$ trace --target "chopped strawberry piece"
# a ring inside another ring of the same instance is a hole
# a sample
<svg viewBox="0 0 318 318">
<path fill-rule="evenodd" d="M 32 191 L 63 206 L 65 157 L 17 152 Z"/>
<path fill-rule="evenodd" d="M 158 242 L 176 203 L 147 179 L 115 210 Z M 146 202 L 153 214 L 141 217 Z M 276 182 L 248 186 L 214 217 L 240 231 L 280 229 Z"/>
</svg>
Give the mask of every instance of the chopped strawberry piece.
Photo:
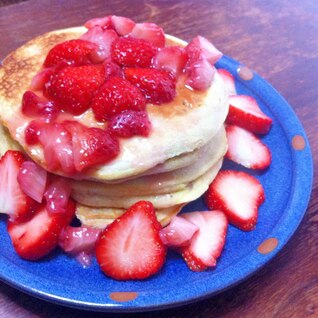
<svg viewBox="0 0 318 318">
<path fill-rule="evenodd" d="M 25 159 L 22 153 L 18 151 L 9 150 L 1 157 L 0 162 L 0 174 L 1 178 L 0 185 L 0 212 L 9 215 L 10 220 L 13 220 L 19 222 L 29 218 L 33 213 L 37 205 L 35 201 L 24 193 L 19 184 L 18 179 L 19 172 L 22 165 Z"/>
<path fill-rule="evenodd" d="M 169 225 L 164 228 L 160 231 L 160 237 L 162 241 L 165 245 L 174 247 L 188 246 L 194 234 L 198 231 L 199 227 L 193 223 L 189 221 L 181 215 L 182 216 L 177 216 L 173 217 Z"/>
<path fill-rule="evenodd" d="M 127 110 L 131 110 L 138 111 L 145 110 L 146 104 L 146 100 L 141 91 L 135 86 L 125 79 L 117 77 L 110 77 L 106 82 L 99 90 L 96 95 L 92 101 L 91 106 L 95 116 L 96 120 L 101 121 L 105 121 L 109 119 L 113 116 Z"/>
<path fill-rule="evenodd" d="M 153 58 L 156 52 L 155 48 L 150 42 L 143 39 L 139 39 L 126 37 L 120 37 L 112 43 L 111 50 L 111 56 L 114 62 L 120 65 L 130 67 L 150 67 Z"/>
<path fill-rule="evenodd" d="M 252 133 L 244 129 L 237 126 L 231 125 L 227 125 L 226 130 L 228 145 L 228 150 L 226 154 L 227 158 L 237 163 L 242 165 L 247 168 L 254 169 L 264 169 L 268 168 L 271 162 L 271 153 L 268 147 L 257 137 Z"/>
<path fill-rule="evenodd" d="M 32 161 L 24 161 L 21 165 L 18 175 L 17 179 L 22 191 L 34 200 L 41 204 L 44 193 L 46 185 L 47 179 L 47 172 L 41 167 Z"/>
<path fill-rule="evenodd" d="M 146 137 L 149 136 L 151 129 L 151 123 L 149 119 L 146 111 L 131 111 L 127 110 L 111 118 L 108 126 L 111 133 L 112 134 L 118 137 L 125 138 L 136 136 L 142 136 Z"/>
<path fill-rule="evenodd" d="M 44 98 L 41 98 L 31 91 L 27 91 L 23 94 L 22 101 L 22 113 L 27 116 L 31 117 L 35 116 L 36 117 L 41 117 L 45 119 L 47 121 L 52 121 L 57 118 L 59 112 L 54 102 L 52 101 L 45 100 Z"/>
<path fill-rule="evenodd" d="M 58 44 L 53 47 L 48 53 L 44 62 L 44 67 L 50 67 L 59 65 L 60 63 L 72 65 L 78 65 L 91 64 L 90 55 L 92 51 L 97 50 L 97 45 L 91 42 L 85 40 L 79 39 L 72 39 L 74 40 L 69 40 Z"/>
<path fill-rule="evenodd" d="M 213 65 L 221 58 L 223 54 L 209 41 L 205 38 L 201 36 L 197 36 L 185 47 L 185 51 L 187 52 L 189 59 L 191 63 L 200 59 L 200 56 L 204 57 L 209 63 Z"/>
<path fill-rule="evenodd" d="M 105 76 L 107 80 L 110 77 L 119 77 L 123 78 L 124 77 L 122 68 L 117 64 L 112 61 L 111 58 L 108 58 L 103 61 L 103 65 L 105 69 Z"/>
<path fill-rule="evenodd" d="M 178 46 L 170 46 L 168 47 L 160 48 L 157 52 L 153 60 L 153 66 L 158 69 L 162 69 L 168 72 L 171 72 L 176 78 L 182 73 L 185 66 L 187 62 L 187 55 L 184 49 Z"/>
<path fill-rule="evenodd" d="M 228 221 L 225 215 L 222 211 L 215 210 L 213 211 L 208 211 L 192 212 L 184 214 L 181 216 L 198 227 L 198 231 L 193 236 L 188 246 L 181 247 L 180 251 L 188 266 L 193 271 L 203 271 L 208 267 L 212 267 L 216 265 L 217 258 L 221 255 L 225 242 L 228 225 Z"/>
<path fill-rule="evenodd" d="M 96 26 L 98 26 L 104 29 L 111 28 L 112 26 L 112 20 L 111 16 L 104 16 L 106 17 L 96 18 L 91 19 L 84 23 L 84 26 L 88 29 L 90 29 Z"/>
<path fill-rule="evenodd" d="M 144 23 L 137 23 L 132 30 L 131 33 L 128 34 L 130 37 L 147 40 L 157 47 L 164 47 L 165 45 L 165 37 L 163 29 L 157 25 L 153 23 L 150 23 L 146 22 Z"/>
<path fill-rule="evenodd" d="M 90 55 L 90 59 L 95 63 L 99 63 L 106 59 L 106 58 L 110 57 L 110 51 L 112 42 L 118 38 L 118 37 L 117 33 L 113 30 L 104 30 L 102 27 L 98 26 L 94 26 L 81 36 L 80 39 L 84 40 L 89 41 L 96 44 L 97 45 L 97 49 L 92 51 Z"/>
<path fill-rule="evenodd" d="M 139 88 L 143 93 L 146 98 L 150 103 L 157 104 L 167 103 L 172 101 L 176 95 L 176 86 L 175 79 L 167 72 L 162 70 L 158 70 L 150 68 L 125 68 L 124 72 L 126 79 Z"/>
<path fill-rule="evenodd" d="M 69 183 L 66 178 L 60 177 L 55 177 L 51 176 L 49 183 L 44 194 L 46 201 L 46 209 L 48 213 L 58 213 L 62 214 L 67 212 L 68 203 L 71 193 L 71 187 Z"/>
<path fill-rule="evenodd" d="M 47 255 L 57 246 L 59 235 L 63 228 L 69 224 L 73 218 L 75 213 L 75 205 L 74 201 L 70 200 L 67 207 L 67 212 L 64 214 L 49 214 L 44 205 L 39 208 L 30 220 L 22 223 L 16 223 L 9 220 L 7 227 L 13 246 L 18 255 L 23 258 L 29 260 L 37 260 Z"/>
<path fill-rule="evenodd" d="M 229 94 L 230 95 L 235 95 L 237 94 L 235 85 L 235 81 L 234 77 L 228 70 L 224 69 L 217 69 L 218 74 L 221 76 Z"/>
<path fill-rule="evenodd" d="M 87 110 L 94 95 L 105 80 L 105 68 L 101 65 L 87 65 L 81 66 L 66 67 L 58 71 L 52 78 L 50 84 L 47 88 L 47 95 L 53 99 L 59 107 L 61 109 L 75 115 L 79 115 Z"/>
<path fill-rule="evenodd" d="M 228 217 L 229 223 L 245 231 L 249 231 L 255 228 L 258 216 L 258 207 L 264 202 L 265 198 L 264 190 L 260 182 L 254 177 L 242 171 L 238 171 L 224 170 L 219 173 L 210 186 L 205 196 L 206 203 L 209 209 L 218 209 L 223 211 L 226 215 Z"/>
<path fill-rule="evenodd" d="M 99 128 L 89 128 L 80 124 L 76 122 L 63 122 L 64 126 L 69 132 L 72 136 L 72 147 L 74 159 L 74 164 L 76 171 L 82 171 L 94 165 L 103 164 L 108 162 L 115 158 L 118 154 L 120 149 L 118 139 L 110 134 L 108 130 L 104 130 Z"/>
<path fill-rule="evenodd" d="M 50 124 L 45 124 L 40 128 L 40 132 L 38 133 L 39 143 L 43 146 L 44 156 L 48 170 L 53 172 L 60 169 L 65 173 L 71 175 L 75 173 L 74 160 L 72 145 L 72 138 L 71 134 L 67 131 L 63 125 L 59 123 L 52 123 Z"/>
<path fill-rule="evenodd" d="M 36 120 L 32 120 L 28 125 L 25 130 L 25 140 L 28 145 L 35 145 L 39 143 L 39 138 L 41 130 L 44 124 L 42 121 Z"/>
<path fill-rule="evenodd" d="M 30 89 L 33 91 L 42 91 L 45 85 L 50 79 L 53 74 L 54 74 L 55 68 L 51 67 L 53 68 L 44 68 L 33 77 L 30 85 Z"/>
<path fill-rule="evenodd" d="M 143 279 L 147 278 L 157 273 L 164 264 L 166 255 L 166 249 L 160 238 L 159 233 L 161 226 L 157 220 L 154 208 L 150 202 L 144 201 L 139 201 L 128 209 L 125 213 L 104 229 L 96 243 L 96 257 L 102 271 L 107 275 L 118 280 Z"/>
<path fill-rule="evenodd" d="M 190 64 L 187 64 L 186 69 L 187 78 L 186 83 L 188 85 L 193 89 L 202 91 L 206 90 L 211 86 L 214 76 L 216 70 L 214 66 L 212 66 L 203 56 L 202 58 Z"/>
<path fill-rule="evenodd" d="M 128 34 L 132 31 L 135 26 L 136 23 L 132 20 L 128 18 L 124 17 L 118 16 L 113 15 L 111 18 L 112 24 L 115 30 L 118 34 L 123 36 Z"/>
<path fill-rule="evenodd" d="M 254 97 L 245 95 L 234 95 L 229 97 L 229 105 L 230 103 L 229 112 L 226 121 L 229 124 L 236 125 L 246 129 L 257 134 L 264 134 L 268 133 L 271 127 L 272 123 L 272 119 L 265 114 L 260 108 L 257 102 Z"/>
</svg>

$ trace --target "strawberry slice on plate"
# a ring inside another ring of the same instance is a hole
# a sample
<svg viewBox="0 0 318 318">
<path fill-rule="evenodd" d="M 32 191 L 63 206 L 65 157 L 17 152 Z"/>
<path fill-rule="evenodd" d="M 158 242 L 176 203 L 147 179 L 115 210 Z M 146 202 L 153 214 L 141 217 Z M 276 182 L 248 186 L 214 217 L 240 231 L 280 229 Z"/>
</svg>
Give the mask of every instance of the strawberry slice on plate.
<svg viewBox="0 0 318 318">
<path fill-rule="evenodd" d="M 226 132 L 228 144 L 228 149 L 226 155 L 227 158 L 237 163 L 242 165 L 247 168 L 254 169 L 264 169 L 268 168 L 271 162 L 271 153 L 268 147 L 257 137 L 252 133 L 244 129 L 234 125 L 226 125 Z"/>
<path fill-rule="evenodd" d="M 268 133 L 271 127 L 272 123 L 272 119 L 263 112 L 260 108 L 257 102 L 254 97 L 245 95 L 233 95 L 229 97 L 229 111 L 228 115 L 226 119 L 226 123 L 239 126 L 257 134 L 264 134 Z"/>
<path fill-rule="evenodd" d="M 213 211 L 207 211 L 193 212 L 182 214 L 183 218 L 197 226 L 198 230 L 193 236 L 190 242 L 190 245 L 180 248 L 180 251 L 189 268 L 193 271 L 202 271 L 209 267 L 215 266 L 217 258 L 221 255 L 225 242 L 228 225 L 228 221 L 225 215 L 222 211 L 215 210 Z"/>
<path fill-rule="evenodd" d="M 224 83 L 228 91 L 229 95 L 236 95 L 237 93 L 235 85 L 235 81 L 234 77 L 228 70 L 224 69 L 217 69 L 218 74 L 222 77 Z"/>
<path fill-rule="evenodd" d="M 8 150 L 0 160 L 0 177 L 1 175 L 0 184 L 0 213 L 3 213 L 9 215 L 10 220 L 21 221 L 29 218 L 33 213 L 37 203 L 23 192 L 18 181 L 18 177 L 22 164 L 26 161 L 22 153 L 18 151 Z"/>
<path fill-rule="evenodd" d="M 222 210 L 226 215 L 229 221 L 229 223 L 237 227 L 242 230 L 247 231 L 253 230 L 255 228 L 258 216 L 258 207 L 264 202 L 265 198 L 264 190 L 262 184 L 254 177 L 242 171 L 222 170 L 216 177 L 209 187 L 205 195 L 205 200 L 209 209 L 215 209 Z"/>
<path fill-rule="evenodd" d="M 30 220 L 22 223 L 17 223 L 10 220 L 7 225 L 7 230 L 10 236 L 14 249 L 20 257 L 29 260 L 37 260 L 47 255 L 57 246 L 60 233 L 64 227 L 66 227 L 71 221 L 75 213 L 75 205 L 74 201 L 70 200 L 67 209 L 65 213 L 48 213 L 44 204 L 43 203 Z"/>
<path fill-rule="evenodd" d="M 166 248 L 160 239 L 159 233 L 161 226 L 157 219 L 153 205 L 147 201 L 139 201 L 128 209 L 125 213 L 104 229 L 96 243 L 96 257 L 101 269 L 106 275 L 118 280 L 145 279 L 157 273 L 164 264 L 166 256 Z"/>
</svg>

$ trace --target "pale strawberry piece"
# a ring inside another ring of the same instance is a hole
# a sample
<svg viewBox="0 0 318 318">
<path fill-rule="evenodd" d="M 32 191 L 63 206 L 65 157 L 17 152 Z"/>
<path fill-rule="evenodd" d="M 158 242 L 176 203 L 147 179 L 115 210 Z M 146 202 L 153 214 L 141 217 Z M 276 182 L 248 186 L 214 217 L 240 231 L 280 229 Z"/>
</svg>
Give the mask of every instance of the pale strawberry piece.
<svg viewBox="0 0 318 318">
<path fill-rule="evenodd" d="M 128 35 L 129 36 L 135 38 L 147 40 L 157 47 L 164 47 L 165 45 L 165 37 L 163 29 L 157 25 L 153 23 L 146 22 L 144 23 L 137 23 L 132 30 Z"/>
<path fill-rule="evenodd" d="M 255 227 L 257 222 L 259 206 L 264 202 L 265 198 L 264 190 L 262 184 L 254 177 L 244 172 L 240 171 L 225 170 L 220 172 L 209 187 L 205 196 L 206 203 L 209 209 L 218 209 L 223 211 L 226 215 L 229 221 L 229 223 L 237 227 L 242 230 L 247 231 L 253 230 Z"/>
<path fill-rule="evenodd" d="M 125 213 L 104 229 L 96 243 L 96 257 L 101 269 L 106 275 L 118 280 L 145 279 L 157 273 L 164 264 L 166 256 L 166 248 L 160 239 L 159 233 L 161 226 L 157 219 L 153 205 L 147 201 L 139 201 L 128 209 Z"/>
<path fill-rule="evenodd" d="M 10 220 L 18 221 L 22 221 L 29 218 L 33 213 L 37 205 L 35 201 L 24 193 L 19 184 L 18 179 L 19 172 L 22 165 L 25 159 L 22 153 L 18 151 L 9 150 L 1 157 L 0 162 L 0 212 L 9 215 Z"/>
<path fill-rule="evenodd" d="M 53 74 L 55 70 L 56 69 L 52 67 L 49 68 L 44 68 L 33 77 L 30 86 L 30 90 L 35 91 L 39 90 L 43 90 L 43 89 L 45 85 L 50 79 L 50 78 Z"/>
<path fill-rule="evenodd" d="M 215 67 L 210 64 L 205 58 L 201 58 L 201 59 L 187 65 L 186 70 L 187 77 L 186 84 L 192 88 L 196 90 L 198 90 L 203 91 L 208 89 L 211 85 L 216 71 Z"/>
<path fill-rule="evenodd" d="M 257 134 L 264 134 L 268 133 L 271 127 L 272 123 L 272 119 L 263 112 L 260 108 L 255 98 L 251 96 L 245 95 L 234 95 L 229 97 L 229 102 L 230 106 L 229 108 L 229 112 L 225 121 L 229 124 L 236 125 L 246 129 Z"/>
<path fill-rule="evenodd" d="M 111 45 L 113 41 L 117 39 L 118 37 L 117 33 L 113 30 L 112 29 L 108 29 L 104 30 L 102 27 L 98 26 L 94 26 L 81 36 L 80 39 L 84 40 L 89 41 L 96 44 L 98 47 L 97 49 L 92 51 L 90 55 L 90 59 L 95 63 L 99 63 L 111 56 L 110 55 Z"/>
<path fill-rule="evenodd" d="M 237 93 L 235 85 L 235 81 L 234 77 L 228 70 L 224 69 L 217 69 L 218 74 L 221 76 L 229 94 L 230 95 L 236 95 Z"/>
<path fill-rule="evenodd" d="M 47 255 L 57 246 L 60 233 L 64 227 L 65 227 L 70 223 L 74 216 L 75 212 L 75 205 L 74 201 L 69 201 L 67 208 L 67 212 L 63 214 L 56 213 L 54 214 L 49 214 L 44 205 L 41 205 L 29 221 L 21 223 L 9 221 L 7 225 L 7 230 L 10 236 L 14 248 L 17 254 L 22 258 L 29 260 L 37 260 Z"/>
<path fill-rule="evenodd" d="M 112 26 L 112 17 L 110 16 L 104 16 L 106 17 L 94 18 L 93 18 L 85 22 L 84 25 L 87 29 L 90 29 L 96 26 L 98 26 L 105 29 L 107 28 L 111 28 Z"/>
<path fill-rule="evenodd" d="M 160 237 L 163 243 L 167 246 L 172 246 L 178 247 L 190 245 L 190 241 L 195 233 L 198 231 L 199 227 L 193 223 L 189 221 L 181 215 L 182 216 L 177 216 L 173 217 L 170 223 L 164 228 L 160 232 Z"/>
<path fill-rule="evenodd" d="M 22 191 L 27 195 L 40 204 L 42 202 L 47 180 L 47 172 L 41 167 L 32 161 L 24 161 L 20 167 L 17 179 Z"/>
<path fill-rule="evenodd" d="M 257 137 L 252 133 L 244 129 L 237 126 L 231 125 L 227 125 L 226 129 L 228 148 L 226 155 L 227 158 L 237 163 L 242 165 L 247 168 L 254 169 L 264 169 L 268 168 L 271 162 L 271 153 L 268 147 Z"/>
<path fill-rule="evenodd" d="M 125 17 L 117 16 L 113 15 L 111 18 L 112 23 L 113 27 L 118 34 L 123 36 L 128 34 L 132 31 L 136 24 L 134 21 L 130 19 Z"/>
<path fill-rule="evenodd" d="M 225 215 L 222 211 L 215 210 L 213 211 L 205 211 L 185 213 L 181 216 L 198 227 L 198 231 L 193 236 L 188 246 L 181 247 L 180 251 L 189 268 L 193 271 L 203 271 L 208 267 L 212 267 L 216 266 L 216 262 L 222 252 L 225 242 L 228 225 L 227 219 Z"/>
<path fill-rule="evenodd" d="M 160 48 L 155 55 L 152 64 L 153 62 L 153 67 L 158 69 L 162 69 L 168 72 L 171 72 L 176 78 L 181 74 L 182 74 L 184 68 L 187 62 L 187 54 L 186 54 L 184 49 L 178 46 L 170 46 L 168 47 Z"/>
</svg>

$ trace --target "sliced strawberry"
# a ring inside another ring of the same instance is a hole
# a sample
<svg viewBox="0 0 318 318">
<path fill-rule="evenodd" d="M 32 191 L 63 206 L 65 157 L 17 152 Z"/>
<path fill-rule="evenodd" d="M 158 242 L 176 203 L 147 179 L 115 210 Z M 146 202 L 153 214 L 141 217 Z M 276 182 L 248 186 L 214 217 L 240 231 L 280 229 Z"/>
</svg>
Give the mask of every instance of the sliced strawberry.
<svg viewBox="0 0 318 318">
<path fill-rule="evenodd" d="M 199 227 L 193 223 L 189 221 L 181 215 L 182 216 L 177 216 L 173 217 L 169 225 L 164 228 L 160 231 L 160 237 L 163 243 L 167 246 L 176 246 L 174 247 L 188 246 L 194 234 L 198 231 Z"/>
<path fill-rule="evenodd" d="M 229 105 L 230 103 L 229 111 L 226 122 L 230 124 L 239 126 L 257 134 L 264 134 L 268 133 L 271 127 L 272 123 L 272 119 L 265 114 L 260 108 L 257 102 L 254 97 L 245 95 L 234 95 L 229 97 Z"/>
<path fill-rule="evenodd" d="M 217 69 L 218 74 L 222 77 L 224 83 L 229 93 L 229 95 L 235 95 L 237 94 L 235 85 L 235 81 L 234 77 L 228 70 L 224 69 Z"/>
<path fill-rule="evenodd" d="M 109 122 L 109 129 L 112 135 L 123 138 L 127 138 L 135 136 L 142 136 L 146 137 L 149 136 L 151 129 L 151 123 L 149 119 L 146 111 L 131 111 L 127 110 L 111 118 Z"/>
<path fill-rule="evenodd" d="M 242 165 L 247 168 L 256 169 L 264 169 L 268 168 L 271 162 L 271 153 L 268 147 L 257 137 L 252 133 L 244 129 L 237 126 L 231 125 L 227 125 L 226 130 L 228 145 L 228 149 L 226 155 L 227 158 L 237 163 Z"/>
<path fill-rule="evenodd" d="M 118 280 L 143 279 L 147 278 L 157 273 L 164 264 L 166 255 L 166 249 L 160 238 L 159 233 L 161 226 L 157 220 L 154 208 L 150 202 L 144 201 L 139 201 L 131 207 L 121 216 L 108 226 L 103 231 L 96 243 L 96 257 L 102 271 L 107 275 Z"/>
<path fill-rule="evenodd" d="M 130 67 L 150 67 L 153 58 L 156 52 L 155 48 L 150 42 L 143 39 L 139 39 L 126 37 L 120 37 L 112 43 L 111 50 L 111 56 L 114 62 L 120 65 Z"/>
<path fill-rule="evenodd" d="M 93 18 L 85 22 L 84 25 L 87 29 L 90 29 L 96 26 L 98 26 L 102 28 L 103 29 L 111 28 L 112 26 L 112 20 L 111 16 L 104 16 L 106 17 L 97 18 Z"/>
<path fill-rule="evenodd" d="M 21 165 L 18 175 L 17 179 L 22 191 L 34 200 L 41 204 L 44 193 L 46 185 L 47 179 L 47 172 L 41 167 L 32 161 L 24 161 Z"/>
<path fill-rule="evenodd" d="M 44 67 L 50 67 L 58 65 L 61 63 L 65 64 L 74 65 L 78 65 L 91 64 L 90 55 L 92 51 L 97 50 L 97 45 L 91 42 L 85 40 L 79 39 L 72 39 L 74 40 L 69 40 L 58 44 L 53 47 L 48 53 L 44 62 Z"/>
<path fill-rule="evenodd" d="M 135 86 L 125 79 L 117 77 L 110 77 L 106 82 L 99 90 L 96 95 L 93 99 L 91 105 L 93 111 L 95 116 L 96 120 L 101 121 L 105 121 L 118 114 L 126 110 L 139 111 L 145 110 L 146 104 L 146 100 L 141 91 Z"/>
<path fill-rule="evenodd" d="M 39 143 L 39 138 L 41 131 L 42 127 L 46 124 L 42 121 L 40 120 L 32 120 L 27 126 L 25 130 L 25 140 L 28 145 L 35 145 Z"/>
<path fill-rule="evenodd" d="M 187 55 L 184 49 L 178 46 L 170 46 L 168 47 L 160 48 L 157 52 L 153 60 L 153 66 L 158 69 L 162 69 L 168 72 L 171 72 L 176 78 L 182 73 L 187 61 Z"/>
<path fill-rule="evenodd" d="M 165 37 L 163 29 L 157 25 L 153 23 L 150 23 L 146 22 L 144 23 L 137 23 L 132 30 L 131 33 L 128 34 L 130 37 L 147 40 L 157 47 L 164 47 L 165 45 Z"/>
<path fill-rule="evenodd" d="M 24 193 L 21 188 L 18 181 L 18 177 L 20 169 L 25 159 L 22 153 L 18 151 L 9 150 L 4 154 L 0 160 L 0 174 L 1 178 L 0 185 L 0 213 L 8 214 L 11 220 L 18 221 L 22 221 L 29 218 L 33 213 L 37 205 L 36 202 Z"/>
<path fill-rule="evenodd" d="M 74 121 L 64 122 L 63 124 L 64 126 L 72 136 L 72 149 L 74 160 L 74 166 L 77 171 L 82 171 L 94 165 L 103 164 L 108 162 L 113 159 L 118 155 L 119 151 L 119 143 L 116 137 L 111 135 L 108 130 L 104 130 L 99 128 L 89 128 L 78 123 Z"/>
<path fill-rule="evenodd" d="M 58 244 L 58 238 L 62 229 L 68 225 L 74 217 L 75 211 L 75 204 L 73 201 L 69 201 L 66 213 L 62 214 L 57 213 L 55 214 L 48 214 L 44 204 L 39 208 L 30 220 L 22 223 L 16 223 L 9 220 L 7 227 L 13 246 L 18 255 L 23 258 L 29 260 L 37 260 L 49 254 Z"/>
<path fill-rule="evenodd" d="M 32 117 L 41 117 L 47 121 L 52 121 L 57 118 L 59 111 L 54 102 L 53 101 L 49 101 L 36 95 L 34 92 L 30 91 L 26 91 L 23 95 L 22 100 L 22 113 L 27 116 Z"/>
<path fill-rule="evenodd" d="M 150 103 L 157 104 L 167 103 L 172 101 L 176 95 L 176 88 L 175 79 L 167 72 L 162 70 L 158 70 L 150 68 L 125 68 L 124 72 L 126 79 L 139 88 L 143 93 L 146 98 Z"/>
<path fill-rule="evenodd" d="M 214 210 L 216 211 L 208 211 L 192 212 L 183 214 L 182 217 L 197 226 L 199 230 L 194 234 L 188 246 L 181 247 L 180 251 L 189 268 L 194 271 L 202 271 L 209 267 L 215 266 L 217 258 L 219 257 L 223 249 L 225 242 L 228 225 L 227 219 L 225 215 L 222 211 Z"/>
<path fill-rule="evenodd" d="M 92 51 L 90 55 L 90 59 L 95 63 L 99 63 L 106 59 L 110 57 L 110 51 L 112 42 L 118 38 L 118 37 L 117 33 L 113 30 L 104 30 L 102 27 L 98 26 L 94 26 L 81 36 L 80 39 L 88 41 L 96 44 L 97 45 L 97 49 Z"/>
<path fill-rule="evenodd" d="M 66 67 L 60 70 L 55 74 L 53 76 L 50 83 L 47 88 L 47 95 L 53 99 L 59 107 L 61 109 L 75 115 L 79 115 L 86 111 L 89 107 L 91 100 L 96 92 L 105 80 L 105 68 L 101 65 L 87 65 L 83 66 Z"/>
<path fill-rule="evenodd" d="M 113 27 L 118 34 L 123 36 L 128 34 L 132 31 L 135 26 L 135 22 L 129 18 L 118 16 L 113 15 L 111 18 L 111 20 Z"/>
<path fill-rule="evenodd" d="M 103 65 L 105 70 L 106 79 L 107 79 L 114 76 L 123 78 L 123 71 L 121 67 L 117 64 L 112 61 L 111 58 L 108 58 L 103 61 Z"/>
<path fill-rule="evenodd" d="M 229 223 L 245 231 L 249 231 L 255 228 L 258 216 L 258 207 L 264 202 L 265 198 L 264 190 L 260 182 L 254 177 L 244 172 L 240 171 L 224 170 L 219 173 L 210 186 L 205 196 L 206 203 L 209 209 L 218 209 L 223 211 L 226 215 L 228 217 Z"/>
<path fill-rule="evenodd" d="M 55 70 L 54 66 L 50 68 L 44 68 L 33 77 L 30 86 L 30 90 L 35 91 L 42 91 L 45 85 L 50 79 L 53 74 L 54 74 Z"/>
</svg>

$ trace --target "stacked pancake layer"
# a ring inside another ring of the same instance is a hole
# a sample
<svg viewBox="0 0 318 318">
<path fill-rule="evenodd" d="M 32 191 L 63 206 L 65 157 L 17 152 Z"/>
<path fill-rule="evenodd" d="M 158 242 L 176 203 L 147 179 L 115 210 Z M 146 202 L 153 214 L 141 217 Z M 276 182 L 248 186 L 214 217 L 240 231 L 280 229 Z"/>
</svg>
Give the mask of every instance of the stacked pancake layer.
<svg viewBox="0 0 318 318">
<path fill-rule="evenodd" d="M 71 181 L 73 198 L 78 202 L 77 217 L 86 225 L 102 227 L 124 212 L 131 205 L 140 200 L 148 200 L 153 203 L 157 211 L 158 218 L 163 224 L 167 224 L 173 215 L 179 212 L 183 205 L 201 196 L 206 190 L 220 169 L 227 146 L 223 124 L 228 110 L 227 94 L 221 79 L 216 72 L 211 88 L 204 93 L 193 91 L 185 86 L 182 78 L 177 84 L 177 96 L 173 102 L 158 106 L 149 104 L 147 110 L 152 126 L 150 137 L 136 137 L 120 140 L 121 151 L 118 157 L 106 164 L 73 176 L 65 176 L 62 171 L 49 171 L 53 173 L 63 175 Z M 8 56 L 3 62 L 3 66 L 0 70 L 0 113 L 2 122 L 9 132 L 2 128 L 0 132 L 4 147 L 9 148 L 17 148 L 15 141 L 20 145 L 28 156 L 47 170 L 41 147 L 26 145 L 24 137 L 24 130 L 31 119 L 24 116 L 20 110 L 22 97 L 33 77 L 39 70 L 49 49 L 56 43 L 78 37 L 86 30 L 82 28 L 73 28 L 48 33 L 29 42 Z M 98 125 L 93 118 L 92 111 L 88 111 L 75 119 L 91 128 Z M 168 44 L 184 45 L 184 42 L 167 35 Z"/>
</svg>

